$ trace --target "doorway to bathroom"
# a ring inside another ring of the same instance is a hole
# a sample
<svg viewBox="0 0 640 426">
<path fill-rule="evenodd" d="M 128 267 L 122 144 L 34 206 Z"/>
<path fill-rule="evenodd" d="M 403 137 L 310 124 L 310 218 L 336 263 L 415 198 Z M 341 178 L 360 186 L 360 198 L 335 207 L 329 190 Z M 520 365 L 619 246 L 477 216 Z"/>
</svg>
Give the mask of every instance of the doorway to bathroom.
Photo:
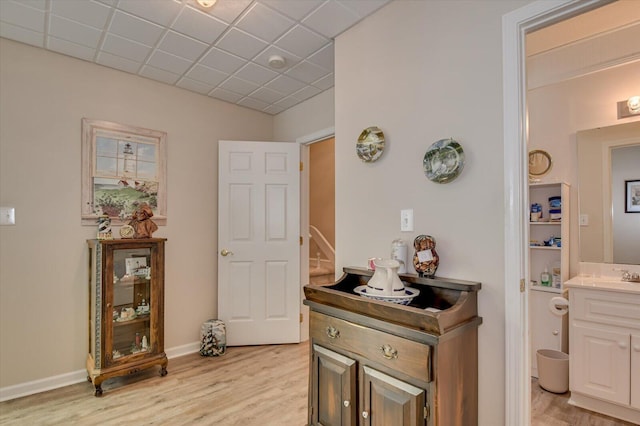
<svg viewBox="0 0 640 426">
<path fill-rule="evenodd" d="M 335 273 L 335 138 L 331 137 L 309 144 L 308 172 L 309 180 L 309 228 L 308 232 L 309 264 L 309 284 L 326 284 L 334 281 Z"/>
</svg>

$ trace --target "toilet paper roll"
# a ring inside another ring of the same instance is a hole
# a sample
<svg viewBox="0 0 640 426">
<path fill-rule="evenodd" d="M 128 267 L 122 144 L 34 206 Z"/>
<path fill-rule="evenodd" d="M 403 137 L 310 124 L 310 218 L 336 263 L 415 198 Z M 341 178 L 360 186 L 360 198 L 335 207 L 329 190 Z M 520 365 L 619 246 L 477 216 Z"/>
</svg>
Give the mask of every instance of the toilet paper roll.
<svg viewBox="0 0 640 426">
<path fill-rule="evenodd" d="M 559 297 L 553 297 L 549 302 L 548 306 L 551 313 L 557 316 L 562 316 L 568 313 L 569 306 L 569 302 L 566 298 L 557 296 Z"/>
</svg>

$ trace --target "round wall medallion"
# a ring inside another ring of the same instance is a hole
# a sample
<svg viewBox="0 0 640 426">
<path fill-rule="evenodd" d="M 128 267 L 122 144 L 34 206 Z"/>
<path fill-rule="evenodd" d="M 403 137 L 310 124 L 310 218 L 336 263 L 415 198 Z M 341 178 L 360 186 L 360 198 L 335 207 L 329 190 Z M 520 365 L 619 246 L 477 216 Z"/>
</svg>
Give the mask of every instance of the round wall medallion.
<svg viewBox="0 0 640 426">
<path fill-rule="evenodd" d="M 124 238 L 132 238 L 134 235 L 135 231 L 133 227 L 129 225 L 124 225 L 120 228 L 119 232 L 121 237 Z"/>
<path fill-rule="evenodd" d="M 385 144 L 384 134 L 383 134 L 382 130 L 375 126 L 364 129 L 359 137 L 356 145 L 356 149 L 358 157 L 365 162 L 374 162 L 381 156 L 384 150 Z"/>
</svg>

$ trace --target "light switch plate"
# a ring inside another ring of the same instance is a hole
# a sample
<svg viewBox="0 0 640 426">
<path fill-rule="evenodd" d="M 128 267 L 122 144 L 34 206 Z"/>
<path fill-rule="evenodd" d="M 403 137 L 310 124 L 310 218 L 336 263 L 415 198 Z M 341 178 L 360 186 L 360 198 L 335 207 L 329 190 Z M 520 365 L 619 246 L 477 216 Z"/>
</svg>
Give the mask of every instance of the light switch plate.
<svg viewBox="0 0 640 426">
<path fill-rule="evenodd" d="M 589 224 L 589 218 L 587 214 L 580 214 L 579 218 L 579 222 L 580 226 L 588 226 Z"/>
<path fill-rule="evenodd" d="M 0 225 L 15 225 L 15 208 L 11 207 L 0 207 Z"/>
<path fill-rule="evenodd" d="M 401 231 L 410 232 L 414 231 L 414 222 L 413 209 L 404 209 L 406 210 L 401 210 Z"/>
</svg>

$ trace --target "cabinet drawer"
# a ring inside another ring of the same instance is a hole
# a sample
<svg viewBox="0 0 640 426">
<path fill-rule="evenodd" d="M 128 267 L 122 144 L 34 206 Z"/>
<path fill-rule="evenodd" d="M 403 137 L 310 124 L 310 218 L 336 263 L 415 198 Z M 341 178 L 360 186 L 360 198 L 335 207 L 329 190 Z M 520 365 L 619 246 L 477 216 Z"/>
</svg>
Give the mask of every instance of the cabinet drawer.
<svg viewBox="0 0 640 426">
<path fill-rule="evenodd" d="M 397 371 L 427 382 L 431 381 L 431 346 L 420 343 L 333 317 L 312 311 L 310 315 L 310 334 L 313 341 L 326 347 L 342 349 L 358 355 Z"/>
<path fill-rule="evenodd" d="M 572 319 L 590 321 L 606 324 L 640 329 L 640 296 L 636 295 L 621 293 L 615 293 L 595 290 L 575 289 L 570 289 L 570 312 Z"/>
</svg>

